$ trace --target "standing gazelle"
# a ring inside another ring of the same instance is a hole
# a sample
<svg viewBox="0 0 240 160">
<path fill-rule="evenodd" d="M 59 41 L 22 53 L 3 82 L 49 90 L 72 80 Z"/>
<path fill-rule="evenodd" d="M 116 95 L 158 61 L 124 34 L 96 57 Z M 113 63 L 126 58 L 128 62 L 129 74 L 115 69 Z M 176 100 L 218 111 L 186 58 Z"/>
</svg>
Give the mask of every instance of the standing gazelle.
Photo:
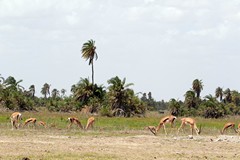
<svg viewBox="0 0 240 160">
<path fill-rule="evenodd" d="M 13 115 L 10 116 L 12 128 L 13 130 L 15 126 L 16 129 L 18 129 L 20 125 L 20 121 L 22 118 L 22 114 L 19 112 L 15 112 L 11 114 Z"/>
</svg>

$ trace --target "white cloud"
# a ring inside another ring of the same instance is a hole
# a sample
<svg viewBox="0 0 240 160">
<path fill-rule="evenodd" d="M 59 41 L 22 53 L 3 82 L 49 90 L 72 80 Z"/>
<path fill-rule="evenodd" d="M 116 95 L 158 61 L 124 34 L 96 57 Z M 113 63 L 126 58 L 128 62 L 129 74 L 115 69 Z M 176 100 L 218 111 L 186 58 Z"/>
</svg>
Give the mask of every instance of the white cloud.
<svg viewBox="0 0 240 160">
<path fill-rule="evenodd" d="M 93 0 L 0 0 L 0 50 L 1 58 L 0 69 L 0 74 L 18 76 L 25 81 L 34 83 L 38 74 L 45 78 L 40 81 L 55 83 L 62 88 L 68 89 L 71 83 L 77 82 L 79 77 L 90 77 L 90 68 L 81 57 L 80 53 L 81 45 L 86 41 L 93 38 L 96 42 L 99 58 L 96 64 L 96 82 L 105 82 L 113 76 L 120 75 L 128 79 L 135 84 L 138 91 L 152 91 L 156 99 L 174 97 L 179 99 L 190 86 L 193 79 L 204 77 L 203 81 L 214 85 L 214 80 L 223 78 L 223 86 L 236 82 L 221 77 L 224 70 L 225 77 L 232 77 L 233 73 L 227 71 L 235 67 L 239 60 L 238 52 L 240 48 L 238 44 L 240 37 L 240 14 L 239 10 L 240 2 L 236 0 L 229 1 L 225 0 L 163 0 L 159 1 L 153 0 L 113 1 L 105 0 L 101 1 Z M 172 89 L 170 83 L 175 83 Z M 211 75 L 216 73 L 215 78 Z M 62 79 L 63 74 L 67 77 Z M 36 84 L 39 88 L 41 84 Z"/>
</svg>

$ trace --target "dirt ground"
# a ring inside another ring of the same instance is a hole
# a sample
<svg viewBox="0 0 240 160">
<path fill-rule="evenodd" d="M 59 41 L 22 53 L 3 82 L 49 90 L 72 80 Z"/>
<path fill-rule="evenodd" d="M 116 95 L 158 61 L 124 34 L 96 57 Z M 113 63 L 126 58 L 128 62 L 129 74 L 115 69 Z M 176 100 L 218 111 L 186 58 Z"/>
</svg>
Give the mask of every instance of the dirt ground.
<svg viewBox="0 0 240 160">
<path fill-rule="evenodd" d="M 76 134 L 75 131 L 69 134 L 65 131 L 36 130 L 32 129 L 33 130 L 1 131 L 0 136 L 0 159 L 22 159 L 26 158 L 33 159 L 43 159 L 41 160 L 50 159 L 104 159 L 134 160 L 159 159 L 240 159 L 240 140 L 239 136 L 233 135 L 204 136 L 204 135 L 190 137 L 185 135 L 175 136 L 166 136 L 162 134 L 155 136 L 146 131 L 135 131 L 132 133 L 127 131 L 117 134 L 116 133 L 112 134 L 89 132 L 89 134 Z"/>
</svg>

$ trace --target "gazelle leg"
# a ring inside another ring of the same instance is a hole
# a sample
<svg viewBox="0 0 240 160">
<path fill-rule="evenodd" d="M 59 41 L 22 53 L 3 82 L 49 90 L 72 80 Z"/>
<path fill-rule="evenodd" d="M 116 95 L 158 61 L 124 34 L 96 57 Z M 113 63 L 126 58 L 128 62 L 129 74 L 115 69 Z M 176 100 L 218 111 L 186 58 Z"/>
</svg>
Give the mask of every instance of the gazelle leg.
<svg viewBox="0 0 240 160">
<path fill-rule="evenodd" d="M 68 126 L 68 129 L 71 129 L 69 128 L 73 125 L 72 124 L 71 122 Z"/>
<path fill-rule="evenodd" d="M 198 128 L 195 127 L 195 131 L 197 135 L 199 135 L 199 131 Z"/>
<path fill-rule="evenodd" d="M 177 134 L 179 134 L 180 129 L 183 129 L 185 125 L 185 124 L 186 123 L 182 122 L 178 130 Z"/>
<path fill-rule="evenodd" d="M 12 130 L 13 130 L 15 126 L 16 129 L 15 123 L 16 122 L 12 120 L 11 122 L 12 126 Z"/>
<path fill-rule="evenodd" d="M 190 126 L 191 130 L 191 135 L 193 135 L 193 133 L 194 127 L 192 126 Z"/>
<path fill-rule="evenodd" d="M 165 124 L 163 124 L 163 128 L 165 132 L 165 135 L 167 135 L 166 128 L 165 129 Z"/>
</svg>

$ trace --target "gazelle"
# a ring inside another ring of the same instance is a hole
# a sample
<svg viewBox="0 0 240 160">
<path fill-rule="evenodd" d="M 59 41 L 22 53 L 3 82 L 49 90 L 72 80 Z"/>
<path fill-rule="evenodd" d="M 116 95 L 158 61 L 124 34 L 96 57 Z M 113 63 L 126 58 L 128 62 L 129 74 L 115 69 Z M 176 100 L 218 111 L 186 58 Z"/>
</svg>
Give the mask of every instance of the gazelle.
<svg viewBox="0 0 240 160">
<path fill-rule="evenodd" d="M 29 125 L 29 123 L 31 123 L 35 126 L 33 127 L 36 127 L 36 123 L 37 119 L 35 118 L 29 118 L 25 120 L 23 127 L 27 125 Z"/>
<path fill-rule="evenodd" d="M 69 117 L 68 119 L 70 123 L 68 126 L 69 129 L 73 124 L 75 124 L 82 129 L 83 129 L 83 127 L 80 121 L 75 117 Z"/>
<path fill-rule="evenodd" d="M 172 128 L 174 123 L 174 122 L 177 117 L 176 117 L 172 115 L 168 116 L 166 116 L 161 119 L 160 120 L 160 121 L 157 127 L 153 126 L 148 126 L 148 128 L 155 136 L 156 134 L 160 129 L 160 128 L 164 127 L 162 128 L 164 129 L 166 136 L 167 134 L 165 126 L 166 123 L 170 123 Z"/>
<path fill-rule="evenodd" d="M 236 133 L 240 133 L 239 132 L 240 123 L 238 126 L 238 130 L 235 129 L 235 123 L 231 122 L 227 122 L 229 123 L 226 123 L 221 131 L 221 134 L 224 134 L 224 131 L 229 128 L 232 128 Z"/>
<path fill-rule="evenodd" d="M 194 129 L 196 133 L 198 136 L 201 132 L 201 126 L 200 124 L 200 129 L 198 129 L 196 124 L 195 119 L 187 117 L 181 119 L 181 124 L 179 128 L 177 133 L 179 133 L 180 129 L 185 128 L 183 127 L 187 124 L 189 124 L 191 129 L 191 133 L 193 136 L 193 131 Z"/>
<path fill-rule="evenodd" d="M 39 126 L 43 126 L 43 127 L 47 128 L 47 126 L 45 122 L 41 121 L 39 121 L 38 124 Z"/>
<path fill-rule="evenodd" d="M 10 116 L 12 128 L 13 130 L 15 126 L 16 129 L 18 129 L 20 125 L 20 121 L 22 118 L 22 114 L 19 112 L 15 112 L 11 114 L 13 115 Z"/>
<path fill-rule="evenodd" d="M 89 127 L 93 128 L 93 125 L 95 121 L 95 118 L 94 117 L 90 117 L 87 122 L 87 124 L 85 128 L 87 131 L 89 128 Z"/>
</svg>

